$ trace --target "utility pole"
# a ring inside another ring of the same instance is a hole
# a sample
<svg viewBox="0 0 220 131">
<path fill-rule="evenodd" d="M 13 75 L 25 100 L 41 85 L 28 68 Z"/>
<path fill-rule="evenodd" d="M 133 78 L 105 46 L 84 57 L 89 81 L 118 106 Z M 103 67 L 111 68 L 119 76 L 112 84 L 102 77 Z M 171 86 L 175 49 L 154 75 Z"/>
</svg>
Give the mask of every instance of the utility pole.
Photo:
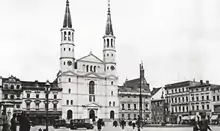
<svg viewBox="0 0 220 131">
<path fill-rule="evenodd" d="M 144 74 L 143 63 L 141 63 L 140 66 L 140 87 L 139 102 L 139 110 L 138 125 L 138 131 L 140 131 L 142 120 L 142 86 Z"/>
</svg>

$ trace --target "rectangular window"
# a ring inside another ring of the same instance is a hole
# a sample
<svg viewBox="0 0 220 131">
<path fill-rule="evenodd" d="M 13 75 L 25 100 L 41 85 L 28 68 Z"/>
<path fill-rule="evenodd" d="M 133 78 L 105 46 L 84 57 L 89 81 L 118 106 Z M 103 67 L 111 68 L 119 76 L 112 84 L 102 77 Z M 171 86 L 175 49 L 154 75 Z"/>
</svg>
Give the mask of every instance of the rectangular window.
<svg viewBox="0 0 220 131">
<path fill-rule="evenodd" d="M 188 106 L 186 106 L 186 112 L 188 112 Z"/>
<path fill-rule="evenodd" d="M 128 114 L 128 119 L 130 119 L 130 114 Z"/>
<path fill-rule="evenodd" d="M 73 100 L 71 100 L 71 105 L 73 105 Z"/>
<path fill-rule="evenodd" d="M 30 94 L 28 92 L 27 97 L 28 98 L 30 98 Z"/>
<path fill-rule="evenodd" d="M 4 99 L 8 99 L 8 95 L 6 93 L 4 96 Z"/>
<path fill-rule="evenodd" d="M 134 114 L 134 118 L 136 118 L 136 114 Z"/>
<path fill-rule="evenodd" d="M 146 110 L 148 110 L 148 104 L 146 104 L 145 107 Z"/>
<path fill-rule="evenodd" d="M 188 97 L 186 95 L 186 102 L 188 102 Z"/>
<path fill-rule="evenodd" d="M 54 99 L 57 99 L 57 95 L 54 95 Z"/>
<path fill-rule="evenodd" d="M 203 111 L 205 107 L 203 104 L 202 107 Z"/>
<path fill-rule="evenodd" d="M 196 100 L 197 101 L 199 101 L 199 97 L 197 95 Z"/>
<path fill-rule="evenodd" d="M 20 99 L 20 94 L 17 94 L 17 99 Z"/>
<path fill-rule="evenodd" d="M 30 103 L 26 103 L 26 106 L 27 110 L 30 110 Z"/>
<path fill-rule="evenodd" d="M 134 104 L 134 110 L 136 110 L 136 104 Z"/>
<path fill-rule="evenodd" d="M 55 109 L 57 109 L 57 104 L 53 104 L 53 109 L 57 110 Z"/>
<path fill-rule="evenodd" d="M 89 95 L 89 102 L 92 102 L 92 97 L 93 96 Z"/>
<path fill-rule="evenodd" d="M 209 105 L 207 105 L 207 110 L 209 110 Z"/>
<path fill-rule="evenodd" d="M 182 112 L 185 112 L 185 107 L 183 105 L 182 109 Z"/>
<path fill-rule="evenodd" d="M 39 98 L 39 94 L 36 94 L 36 98 Z"/>
<path fill-rule="evenodd" d="M 209 100 L 209 96 L 207 94 L 206 99 Z"/>
<path fill-rule="evenodd" d="M 192 101 L 194 101 L 194 97 L 192 97 Z"/>
<path fill-rule="evenodd" d="M 128 110 L 130 110 L 130 104 L 128 104 Z"/>
<path fill-rule="evenodd" d="M 19 109 L 20 107 L 20 105 L 16 105 L 16 108 Z"/>
<path fill-rule="evenodd" d="M 124 118 L 124 114 L 122 114 L 122 118 Z"/>
<path fill-rule="evenodd" d="M 182 98 L 182 102 L 184 102 L 185 101 L 183 96 Z"/>
<path fill-rule="evenodd" d="M 192 105 L 192 110 L 194 110 L 194 105 Z"/>
<path fill-rule="evenodd" d="M 217 97 L 217 101 L 219 101 L 219 94 Z"/>
<path fill-rule="evenodd" d="M 199 105 L 197 105 L 196 108 L 196 110 L 199 110 Z"/>
<path fill-rule="evenodd" d="M 36 103 L 36 110 L 39 110 L 39 103 Z"/>
<path fill-rule="evenodd" d="M 215 101 L 215 96 L 213 96 L 213 101 Z"/>
<path fill-rule="evenodd" d="M 122 104 L 122 110 L 124 110 L 124 104 Z"/>
<path fill-rule="evenodd" d="M 69 105 L 69 100 L 66 100 L 66 105 Z"/>
</svg>

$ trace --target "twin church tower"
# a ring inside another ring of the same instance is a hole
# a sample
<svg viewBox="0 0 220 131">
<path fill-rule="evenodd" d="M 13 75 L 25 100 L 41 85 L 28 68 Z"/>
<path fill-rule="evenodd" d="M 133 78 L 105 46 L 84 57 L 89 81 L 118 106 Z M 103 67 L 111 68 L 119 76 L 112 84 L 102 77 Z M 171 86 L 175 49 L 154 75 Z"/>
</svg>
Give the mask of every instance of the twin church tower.
<svg viewBox="0 0 220 131">
<path fill-rule="evenodd" d="M 91 52 L 85 56 L 76 60 L 75 55 L 75 45 L 77 45 L 74 40 L 74 34 L 75 32 L 72 26 L 69 1 L 67 0 L 66 3 L 65 15 L 64 17 L 63 26 L 61 29 L 61 40 L 60 49 L 61 53 L 60 58 L 60 70 L 57 75 L 58 86 L 63 89 L 62 94 L 62 118 L 66 119 L 95 118 L 111 119 L 118 118 L 118 108 L 119 104 L 118 95 L 118 88 L 117 84 L 118 82 L 118 78 L 116 74 L 116 58 L 115 60 L 116 53 L 115 42 L 115 38 L 112 25 L 110 7 L 110 1 L 108 0 L 107 22 L 106 25 L 105 33 L 103 37 L 103 59 L 100 59 Z"/>
</svg>

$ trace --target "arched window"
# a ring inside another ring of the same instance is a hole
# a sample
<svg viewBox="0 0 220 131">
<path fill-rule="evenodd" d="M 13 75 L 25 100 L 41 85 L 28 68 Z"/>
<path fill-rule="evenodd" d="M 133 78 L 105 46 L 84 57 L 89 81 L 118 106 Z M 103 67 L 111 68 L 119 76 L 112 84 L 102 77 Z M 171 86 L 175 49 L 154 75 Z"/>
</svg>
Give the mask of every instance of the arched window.
<svg viewBox="0 0 220 131">
<path fill-rule="evenodd" d="M 68 32 L 68 40 L 71 41 L 71 32 Z"/>
<path fill-rule="evenodd" d="M 73 116 L 72 110 L 68 110 L 67 113 L 67 117 L 68 121 L 70 119 L 72 119 L 72 114 Z"/>
<path fill-rule="evenodd" d="M 111 47 L 113 47 L 113 39 L 111 39 Z"/>
<path fill-rule="evenodd" d="M 68 81 L 71 82 L 71 78 L 69 78 Z"/>
<path fill-rule="evenodd" d="M 89 94 L 94 94 L 94 88 L 95 84 L 94 81 L 90 81 L 89 84 Z"/>
<path fill-rule="evenodd" d="M 63 41 L 63 32 L 61 32 L 61 41 Z"/>
<path fill-rule="evenodd" d="M 109 102 L 109 106 L 111 106 L 111 102 Z"/>
<path fill-rule="evenodd" d="M 73 32 L 72 33 L 72 41 L 74 41 Z"/>
<path fill-rule="evenodd" d="M 63 64 L 65 65 L 65 60 Z"/>
<path fill-rule="evenodd" d="M 86 68 L 86 72 L 90 71 L 89 70 L 89 65 L 87 65 Z"/>
<path fill-rule="evenodd" d="M 69 88 L 68 93 L 71 93 L 71 89 L 70 90 Z"/>
<path fill-rule="evenodd" d="M 69 48 L 69 51 L 71 51 L 71 48 Z"/>
<path fill-rule="evenodd" d="M 109 39 L 107 39 L 107 47 L 109 47 Z"/>
<path fill-rule="evenodd" d="M 65 47 L 64 50 L 65 52 Z"/>
<path fill-rule="evenodd" d="M 85 71 L 85 65 L 83 65 L 83 71 Z"/>
<path fill-rule="evenodd" d="M 115 102 L 113 102 L 113 106 L 115 106 Z"/>
<path fill-rule="evenodd" d="M 107 65 L 107 70 L 109 70 L 109 67 Z"/>
<path fill-rule="evenodd" d="M 113 85 L 113 81 L 111 81 L 111 85 Z"/>
<path fill-rule="evenodd" d="M 96 66 L 94 66 L 94 72 L 96 72 Z"/>
<path fill-rule="evenodd" d="M 92 73 L 92 70 L 93 66 L 90 66 L 90 70 Z"/>
<path fill-rule="evenodd" d="M 106 55 L 109 56 L 109 54 Z"/>
<path fill-rule="evenodd" d="M 113 91 L 111 91 L 111 96 L 113 96 Z"/>
<path fill-rule="evenodd" d="M 64 33 L 64 40 L 68 39 L 67 38 L 66 39 L 67 35 L 65 30 Z"/>
<path fill-rule="evenodd" d="M 106 46 L 106 42 L 104 38 L 104 49 Z"/>
</svg>

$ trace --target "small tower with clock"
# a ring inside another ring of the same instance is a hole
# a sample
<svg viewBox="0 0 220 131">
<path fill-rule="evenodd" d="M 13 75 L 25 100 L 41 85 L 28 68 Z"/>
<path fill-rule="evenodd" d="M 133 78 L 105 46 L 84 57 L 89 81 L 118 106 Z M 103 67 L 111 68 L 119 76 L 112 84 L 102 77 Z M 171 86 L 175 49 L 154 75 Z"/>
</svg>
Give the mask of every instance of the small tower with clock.
<svg viewBox="0 0 220 131">
<path fill-rule="evenodd" d="M 108 6 L 107 21 L 106 25 L 105 34 L 103 37 L 104 41 L 103 54 L 103 60 L 105 64 L 105 72 L 110 75 L 110 74 L 114 74 L 116 69 L 116 63 L 115 56 L 116 52 L 115 45 L 115 41 L 116 37 L 114 36 L 112 24 L 111 18 L 110 5 L 110 0 L 108 0 Z"/>
<path fill-rule="evenodd" d="M 61 41 L 60 48 L 61 52 L 60 61 L 60 70 L 61 72 L 72 71 L 73 73 L 74 69 L 74 63 L 75 59 L 74 54 L 74 45 L 75 47 L 74 40 L 74 29 L 72 28 L 72 24 L 70 12 L 69 5 L 69 1 L 67 0 L 66 2 L 65 17 L 64 15 L 63 28 L 61 30 Z"/>
</svg>

